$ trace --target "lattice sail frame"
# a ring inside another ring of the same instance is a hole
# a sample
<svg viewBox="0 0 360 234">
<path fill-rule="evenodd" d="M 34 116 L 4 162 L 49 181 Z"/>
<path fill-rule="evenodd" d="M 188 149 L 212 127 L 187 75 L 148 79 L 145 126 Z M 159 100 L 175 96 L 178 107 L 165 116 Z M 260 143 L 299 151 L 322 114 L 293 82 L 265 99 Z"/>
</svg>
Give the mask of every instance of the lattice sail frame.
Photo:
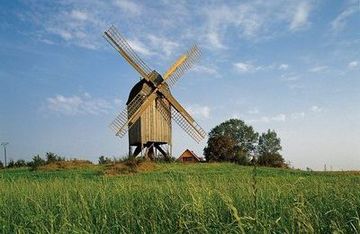
<svg viewBox="0 0 360 234">
<path fill-rule="evenodd" d="M 104 37 L 113 47 L 114 48 L 133 66 L 137 66 L 138 67 L 133 67 L 144 77 L 142 78 L 147 78 L 148 76 L 152 71 L 152 69 L 148 67 L 144 61 L 139 57 L 126 40 L 116 28 L 112 25 L 108 30 L 104 32 Z M 130 59 L 131 61 L 127 60 Z M 141 70 L 137 69 L 140 68 Z"/>
<path fill-rule="evenodd" d="M 174 85 L 177 81 L 186 71 L 190 70 L 193 64 L 194 64 L 200 59 L 201 53 L 197 45 L 194 45 L 193 47 L 188 50 L 185 54 L 186 58 L 186 61 L 183 63 L 178 67 L 177 67 L 176 71 L 172 73 L 169 77 L 164 77 L 164 78 L 169 86 L 170 87 L 174 86 Z"/>
<path fill-rule="evenodd" d="M 168 118 L 169 115 L 188 135 L 189 135 L 198 143 L 203 139 L 205 138 L 206 134 L 206 133 L 195 121 L 191 124 L 187 122 L 183 116 L 174 108 L 167 108 L 166 103 L 165 105 L 164 101 L 160 98 L 157 99 L 156 107 L 159 111 L 164 117 L 164 118 Z"/>
<path fill-rule="evenodd" d="M 132 126 L 135 122 L 136 121 L 130 122 L 129 121 L 129 117 L 131 117 L 141 106 L 146 99 L 151 93 L 151 89 L 148 87 L 144 87 L 143 91 L 145 91 L 145 93 L 141 92 L 136 95 L 131 101 L 129 104 L 124 106 L 122 111 L 120 113 L 110 125 L 110 128 L 114 130 L 116 134 L 116 136 L 123 137 L 126 133 Z"/>
</svg>

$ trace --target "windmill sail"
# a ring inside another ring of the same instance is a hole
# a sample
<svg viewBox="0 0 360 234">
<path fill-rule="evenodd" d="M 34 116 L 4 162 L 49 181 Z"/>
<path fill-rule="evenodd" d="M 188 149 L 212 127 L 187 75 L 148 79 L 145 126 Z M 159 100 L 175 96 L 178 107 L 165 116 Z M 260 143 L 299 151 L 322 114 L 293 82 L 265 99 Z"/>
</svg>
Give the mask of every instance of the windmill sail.
<svg viewBox="0 0 360 234">
<path fill-rule="evenodd" d="M 192 67 L 192 65 L 198 61 L 200 57 L 201 53 L 199 49 L 195 44 L 193 47 L 189 49 L 186 53 L 178 58 L 178 59 L 170 68 L 164 75 L 164 81 L 165 79 L 168 84 L 171 88 L 181 76 L 188 70 Z"/>
<path fill-rule="evenodd" d="M 128 130 L 134 124 L 138 117 L 135 118 L 135 115 L 139 117 L 139 109 L 146 109 L 145 105 L 148 105 L 149 101 L 148 100 L 152 93 L 152 91 L 150 87 L 144 86 L 143 90 L 136 95 L 128 104 L 123 107 L 121 112 L 117 116 L 110 125 L 110 128 L 114 130 L 116 134 L 116 135 L 121 137 L 125 135 Z"/>
<path fill-rule="evenodd" d="M 165 119 L 168 119 L 170 115 L 172 120 L 173 119 L 184 131 L 198 143 L 203 139 L 204 139 L 206 134 L 204 130 L 194 121 L 190 124 L 183 116 L 183 115 L 174 108 L 168 108 L 162 99 L 159 98 L 156 106 L 160 113 L 162 113 Z"/>
<path fill-rule="evenodd" d="M 131 126 L 129 126 L 129 117 L 127 116 L 132 116 L 141 105 L 145 99 L 145 96 L 140 93 L 134 97 L 134 99 L 128 104 L 129 105 L 122 108 L 123 110 L 117 116 L 110 125 L 110 128 L 113 129 L 117 136 L 122 137 L 123 137 Z"/>
<path fill-rule="evenodd" d="M 111 26 L 108 30 L 104 32 L 104 36 L 107 41 L 129 62 L 142 77 L 148 80 L 148 77 L 152 70 L 148 67 L 145 63 L 135 52 L 131 47 L 124 37 L 119 33 L 115 26 Z"/>
</svg>

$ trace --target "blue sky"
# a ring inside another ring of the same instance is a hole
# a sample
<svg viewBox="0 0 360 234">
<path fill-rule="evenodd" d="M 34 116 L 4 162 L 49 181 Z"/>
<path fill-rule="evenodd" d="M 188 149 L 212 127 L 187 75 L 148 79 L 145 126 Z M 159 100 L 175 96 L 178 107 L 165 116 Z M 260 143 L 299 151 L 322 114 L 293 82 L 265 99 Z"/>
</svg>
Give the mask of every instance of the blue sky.
<svg viewBox="0 0 360 234">
<path fill-rule="evenodd" d="M 79 0 L 47 1 L 29 1 L 1 1 L 0 13 L 0 141 L 9 141 L 8 156 L 14 159 L 30 159 L 33 155 L 51 151 L 65 156 L 96 160 L 101 155 L 118 156 L 127 154 L 127 137 L 119 140 L 107 126 L 121 109 L 130 89 L 138 80 L 138 75 L 102 37 L 102 33 L 112 24 L 116 25 L 143 59 L 150 67 L 163 73 L 177 57 L 195 43 L 202 47 L 202 59 L 192 70 L 184 75 L 173 88 L 173 95 L 192 113 L 199 124 L 207 131 L 219 123 L 233 117 L 240 118 L 261 133 L 269 128 L 277 131 L 282 141 L 284 157 L 296 167 L 322 169 L 324 164 L 335 169 L 360 169 L 360 28 L 359 1 L 264 1 L 175 1 L 83 1 Z M 174 127 L 173 143 L 175 156 L 188 147 L 201 155 L 207 140 L 197 144 L 178 127 Z"/>
</svg>

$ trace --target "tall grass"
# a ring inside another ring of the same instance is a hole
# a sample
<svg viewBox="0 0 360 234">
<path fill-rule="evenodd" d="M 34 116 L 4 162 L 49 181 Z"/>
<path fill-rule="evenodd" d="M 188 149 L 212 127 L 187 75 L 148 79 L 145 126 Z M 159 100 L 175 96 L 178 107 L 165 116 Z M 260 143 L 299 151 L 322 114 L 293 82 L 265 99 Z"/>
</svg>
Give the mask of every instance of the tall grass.
<svg viewBox="0 0 360 234">
<path fill-rule="evenodd" d="M 158 167 L 156 171 L 113 177 L 99 176 L 96 171 L 58 171 L 49 173 L 41 172 L 29 172 L 24 170 L 0 171 L 0 229 L 2 233 L 119 233 L 170 233 L 183 232 L 198 233 L 219 232 L 242 233 L 267 232 L 288 233 L 321 232 L 325 233 L 337 232 L 360 233 L 360 176 L 355 174 L 311 173 L 277 169 L 256 168 L 256 213 L 254 210 L 252 168 L 228 164 L 199 164 L 189 165 L 165 164 Z"/>
</svg>

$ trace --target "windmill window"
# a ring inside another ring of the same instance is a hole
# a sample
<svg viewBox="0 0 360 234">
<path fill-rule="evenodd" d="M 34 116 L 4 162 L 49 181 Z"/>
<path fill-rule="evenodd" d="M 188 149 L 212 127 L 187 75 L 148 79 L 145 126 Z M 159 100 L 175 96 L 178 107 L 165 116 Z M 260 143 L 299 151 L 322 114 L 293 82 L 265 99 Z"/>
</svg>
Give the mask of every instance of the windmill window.
<svg viewBox="0 0 360 234">
<path fill-rule="evenodd" d="M 193 158 L 189 157 L 185 157 L 184 160 L 185 161 L 193 161 Z"/>
</svg>

